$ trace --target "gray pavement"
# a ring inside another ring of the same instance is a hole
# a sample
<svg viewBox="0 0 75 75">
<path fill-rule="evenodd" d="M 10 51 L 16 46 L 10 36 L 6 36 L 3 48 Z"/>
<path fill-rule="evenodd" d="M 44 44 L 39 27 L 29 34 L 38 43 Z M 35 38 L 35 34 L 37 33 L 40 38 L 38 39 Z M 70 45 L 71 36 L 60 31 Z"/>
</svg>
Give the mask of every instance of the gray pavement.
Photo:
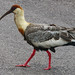
<svg viewBox="0 0 75 75">
<path fill-rule="evenodd" d="M 67 47 L 60 47 L 56 48 L 56 53 L 52 53 L 52 69 L 48 71 L 43 70 L 43 68 L 46 68 L 48 64 L 48 58 L 47 53 L 42 51 L 36 52 L 36 54 L 32 60 L 30 61 L 29 65 L 31 66 L 30 68 L 20 67 L 15 67 L 15 65 L 19 64 L 23 64 L 28 58 L 32 52 L 33 51 L 33 47 L 32 47 L 25 42 L 23 37 L 22 36 L 18 31 L 16 26 L 14 22 L 14 18 L 13 14 L 11 14 L 7 16 L 0 21 L 0 75 L 75 75 L 75 47 L 71 46 Z M 75 0 L 0 0 L 0 16 L 4 14 L 7 10 L 9 10 L 12 5 L 14 4 L 18 4 L 22 6 L 25 12 L 25 16 L 27 21 L 29 22 L 40 23 L 45 23 L 50 24 L 55 23 L 53 24 L 69 27 L 75 27 Z"/>
</svg>

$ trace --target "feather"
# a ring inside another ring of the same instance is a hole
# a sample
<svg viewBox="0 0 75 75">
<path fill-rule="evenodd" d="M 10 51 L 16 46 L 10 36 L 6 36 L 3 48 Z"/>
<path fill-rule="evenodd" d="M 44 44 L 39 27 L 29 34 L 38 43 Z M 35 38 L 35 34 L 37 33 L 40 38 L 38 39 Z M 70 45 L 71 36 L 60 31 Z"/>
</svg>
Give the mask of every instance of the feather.
<svg viewBox="0 0 75 75">
<path fill-rule="evenodd" d="M 49 25 L 45 24 L 47 25 L 43 24 L 45 25 L 37 24 L 30 24 L 27 28 L 25 32 L 25 36 L 24 36 L 28 43 L 34 46 L 35 48 L 36 46 L 39 50 L 40 48 L 43 49 L 52 49 L 54 47 L 65 45 L 72 41 L 73 38 L 75 40 L 74 38 L 75 34 L 73 30 L 75 29 L 72 30 L 72 29 L 64 27 L 59 26 L 61 27 L 59 27 L 53 24 Z M 55 49 L 54 50 L 55 52 Z"/>
</svg>

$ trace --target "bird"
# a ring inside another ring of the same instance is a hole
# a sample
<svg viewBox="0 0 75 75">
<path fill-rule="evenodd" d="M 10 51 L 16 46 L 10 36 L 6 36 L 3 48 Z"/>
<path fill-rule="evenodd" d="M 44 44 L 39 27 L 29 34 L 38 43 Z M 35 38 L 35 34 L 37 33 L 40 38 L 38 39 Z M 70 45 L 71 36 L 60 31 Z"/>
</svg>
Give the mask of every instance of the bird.
<svg viewBox="0 0 75 75">
<path fill-rule="evenodd" d="M 75 29 L 74 27 L 68 28 L 70 27 L 58 26 L 54 24 L 45 24 L 33 23 L 27 22 L 24 16 L 24 12 L 23 8 L 19 5 L 17 4 L 13 4 L 15 5 L 12 5 L 10 9 L 2 16 L 1 15 L 0 20 L 6 16 L 7 15 L 11 13 L 14 13 L 14 20 L 17 27 L 19 31 L 22 35 L 23 36 L 25 41 L 32 46 L 33 46 L 33 51 L 30 57 L 29 58 L 24 64 L 20 65 L 16 65 L 16 66 L 21 67 L 30 67 L 28 64 L 31 59 L 32 59 L 36 52 L 37 51 L 42 50 L 40 51 L 45 51 L 48 55 L 49 58 L 48 63 L 48 67 L 43 69 L 46 70 L 50 70 L 52 68 L 51 65 L 51 52 L 48 50 L 50 50 L 55 53 L 56 52 L 55 48 L 61 46 L 68 46 L 70 45 L 75 46 Z"/>
</svg>

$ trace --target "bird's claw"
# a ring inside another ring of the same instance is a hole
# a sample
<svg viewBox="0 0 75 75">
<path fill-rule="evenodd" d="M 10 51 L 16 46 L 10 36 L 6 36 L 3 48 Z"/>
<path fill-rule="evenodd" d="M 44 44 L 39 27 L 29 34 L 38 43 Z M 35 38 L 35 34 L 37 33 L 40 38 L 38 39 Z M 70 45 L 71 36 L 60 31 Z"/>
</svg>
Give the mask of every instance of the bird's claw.
<svg viewBox="0 0 75 75">
<path fill-rule="evenodd" d="M 50 70 L 52 68 L 50 67 L 46 68 L 43 69 L 45 70 Z"/>
<path fill-rule="evenodd" d="M 23 64 L 21 65 L 16 65 L 16 67 L 31 67 L 28 65 Z"/>
</svg>

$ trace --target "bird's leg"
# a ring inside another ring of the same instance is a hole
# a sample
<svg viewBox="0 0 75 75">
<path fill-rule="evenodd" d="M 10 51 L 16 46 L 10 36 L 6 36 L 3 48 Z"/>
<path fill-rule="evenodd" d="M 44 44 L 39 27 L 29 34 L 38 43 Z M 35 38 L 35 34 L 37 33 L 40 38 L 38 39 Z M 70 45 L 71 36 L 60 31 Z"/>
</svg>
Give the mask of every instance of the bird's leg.
<svg viewBox="0 0 75 75">
<path fill-rule="evenodd" d="M 32 59 L 35 54 L 36 50 L 34 48 L 33 52 L 29 58 L 25 63 L 26 64 L 18 65 L 15 66 L 19 67 L 27 67 L 25 66 L 29 67 L 31 66 L 27 65 L 30 60 Z"/>
<path fill-rule="evenodd" d="M 51 68 L 51 54 L 47 49 L 46 53 L 47 52 L 49 57 L 49 61 L 48 68 L 43 69 L 46 70 L 50 70 Z"/>
</svg>

